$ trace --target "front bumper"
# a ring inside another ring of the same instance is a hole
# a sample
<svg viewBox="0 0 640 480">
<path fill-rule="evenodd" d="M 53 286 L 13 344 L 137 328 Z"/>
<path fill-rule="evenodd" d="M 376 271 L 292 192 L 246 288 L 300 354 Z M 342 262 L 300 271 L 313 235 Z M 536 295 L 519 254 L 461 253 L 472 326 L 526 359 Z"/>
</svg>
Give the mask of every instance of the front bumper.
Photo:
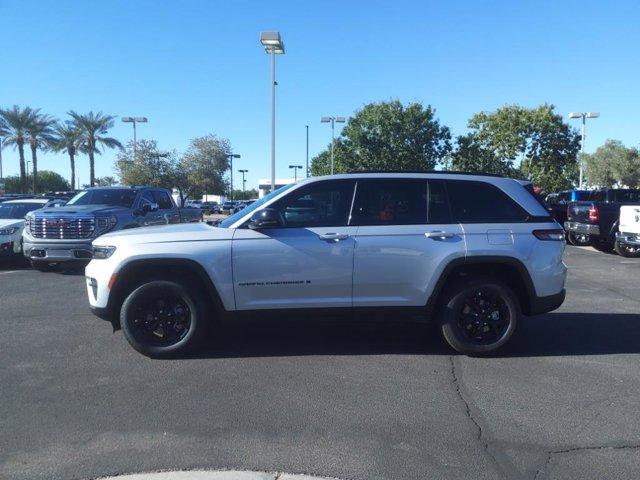
<svg viewBox="0 0 640 480">
<path fill-rule="evenodd" d="M 635 233 L 616 232 L 616 241 L 626 244 L 636 246 L 640 246 L 640 234 Z"/>
<path fill-rule="evenodd" d="M 91 259 L 92 255 L 92 239 L 85 241 L 42 241 L 39 239 L 29 239 L 25 238 L 23 242 L 23 250 L 24 256 L 32 261 L 39 262 L 56 262 L 77 261 L 82 260 L 87 261 Z"/>
<path fill-rule="evenodd" d="M 580 234 L 584 234 L 598 236 L 600 235 L 600 230 L 599 225 L 590 224 L 577 222 L 566 221 L 564 224 L 564 229 L 571 232 Z"/>
</svg>

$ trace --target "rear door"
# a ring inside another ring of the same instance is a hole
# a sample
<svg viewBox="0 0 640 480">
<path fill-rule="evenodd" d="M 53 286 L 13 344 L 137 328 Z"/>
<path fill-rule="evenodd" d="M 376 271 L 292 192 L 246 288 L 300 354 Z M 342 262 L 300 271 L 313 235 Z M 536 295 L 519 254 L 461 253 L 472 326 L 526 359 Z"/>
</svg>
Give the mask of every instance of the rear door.
<svg viewBox="0 0 640 480">
<path fill-rule="evenodd" d="M 465 246 L 460 225 L 452 221 L 443 181 L 420 178 L 392 178 L 388 179 L 364 179 L 358 181 L 350 225 L 357 226 L 354 262 L 353 303 L 355 307 L 396 306 L 424 306 L 445 264 L 451 259 L 465 256 Z"/>
<path fill-rule="evenodd" d="M 348 226 L 349 212 L 353 198 L 354 180 L 324 180 L 295 189 L 271 207 L 279 212 L 283 221 L 283 227 L 255 230 L 239 227 L 234 234 L 232 246 L 233 276 L 236 305 L 237 310 L 324 307 L 352 307 L 353 260 L 355 227 Z"/>
</svg>

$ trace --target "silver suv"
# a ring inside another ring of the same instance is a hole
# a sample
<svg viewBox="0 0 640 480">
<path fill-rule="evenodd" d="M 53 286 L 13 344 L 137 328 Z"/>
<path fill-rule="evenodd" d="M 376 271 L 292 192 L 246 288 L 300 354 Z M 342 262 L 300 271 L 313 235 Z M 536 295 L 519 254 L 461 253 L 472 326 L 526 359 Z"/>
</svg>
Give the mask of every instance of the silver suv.
<svg viewBox="0 0 640 480">
<path fill-rule="evenodd" d="M 437 321 L 447 342 L 457 351 L 469 354 L 489 353 L 505 344 L 513 333 L 522 314 L 533 315 L 557 309 L 564 301 L 566 268 L 562 260 L 565 245 L 563 231 L 532 192 L 530 183 L 494 176 L 436 172 L 430 173 L 358 173 L 305 179 L 271 193 L 213 227 L 206 224 L 173 225 L 106 234 L 94 241 L 94 258 L 86 269 L 89 299 L 94 312 L 121 328 L 132 346 L 146 355 L 164 356 L 192 348 L 214 324 L 211 319 L 232 319 L 240 313 L 256 316 L 278 310 L 278 314 L 295 313 L 302 322 L 310 313 L 384 312 L 389 320 L 396 320 L 401 312 Z"/>
</svg>

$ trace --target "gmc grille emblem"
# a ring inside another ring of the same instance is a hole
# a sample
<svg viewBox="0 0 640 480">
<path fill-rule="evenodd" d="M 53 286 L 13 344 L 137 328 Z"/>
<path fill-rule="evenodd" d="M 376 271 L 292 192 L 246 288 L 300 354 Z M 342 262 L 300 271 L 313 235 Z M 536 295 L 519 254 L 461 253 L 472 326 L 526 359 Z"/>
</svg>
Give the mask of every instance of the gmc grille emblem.
<svg viewBox="0 0 640 480">
<path fill-rule="evenodd" d="M 64 227 L 69 225 L 69 221 L 68 221 L 61 219 L 46 219 L 45 223 L 47 227 L 55 227 L 57 228 Z"/>
</svg>

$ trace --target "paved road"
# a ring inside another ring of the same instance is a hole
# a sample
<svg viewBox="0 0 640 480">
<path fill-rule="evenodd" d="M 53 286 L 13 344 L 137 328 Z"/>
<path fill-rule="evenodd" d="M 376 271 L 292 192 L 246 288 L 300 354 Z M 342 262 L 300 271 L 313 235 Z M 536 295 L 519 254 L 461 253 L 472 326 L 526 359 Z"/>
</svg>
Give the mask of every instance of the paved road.
<svg viewBox="0 0 640 480">
<path fill-rule="evenodd" d="M 293 328 L 275 324 L 241 325 L 222 332 L 198 358 L 164 361 L 143 358 L 127 345 L 120 332 L 112 335 L 110 326 L 88 314 L 82 276 L 7 268 L 0 273 L 0 479 L 82 479 L 103 475 L 174 468 L 227 468 L 305 473 L 353 479 L 534 479 L 595 478 L 636 479 L 640 477 L 640 313 L 640 261 L 570 247 L 565 257 L 570 269 L 567 303 L 556 313 L 526 320 L 507 349 L 496 358 L 472 358 L 455 355 L 426 327 L 382 325 L 309 325 L 303 320 Z"/>
</svg>

